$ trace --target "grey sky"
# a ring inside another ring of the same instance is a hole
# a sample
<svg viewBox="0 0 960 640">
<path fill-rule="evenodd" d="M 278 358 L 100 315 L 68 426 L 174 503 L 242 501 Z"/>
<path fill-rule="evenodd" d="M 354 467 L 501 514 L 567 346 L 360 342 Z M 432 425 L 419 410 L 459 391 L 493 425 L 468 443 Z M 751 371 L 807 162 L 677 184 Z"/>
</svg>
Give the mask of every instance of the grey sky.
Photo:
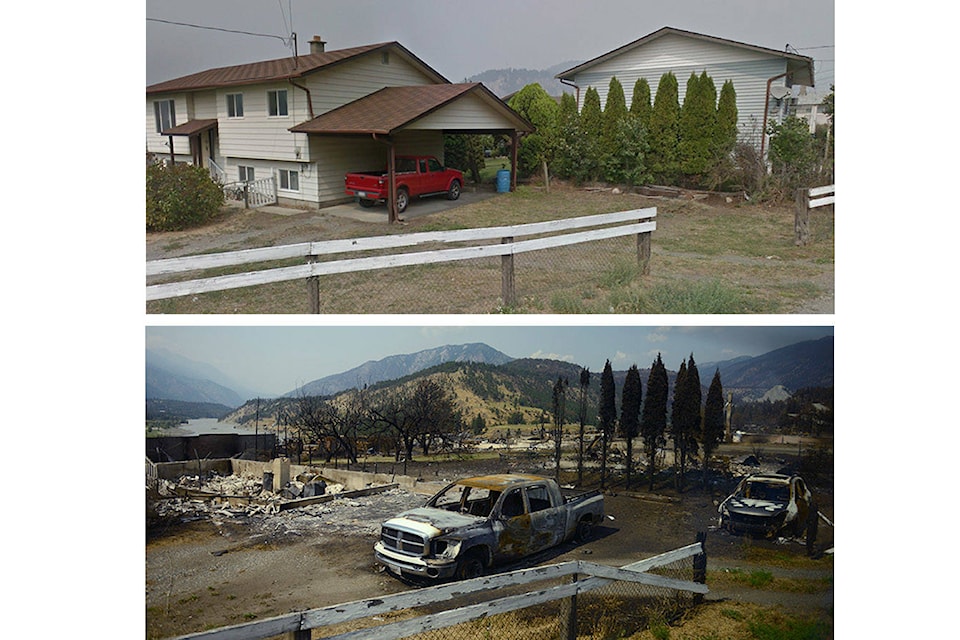
<svg viewBox="0 0 960 640">
<path fill-rule="evenodd" d="M 190 359 L 210 364 L 249 388 L 271 394 L 285 393 L 317 378 L 346 371 L 365 362 L 444 345 L 483 342 L 515 358 L 536 357 L 570 361 L 600 372 L 608 358 L 615 369 L 622 370 L 633 364 L 647 368 L 659 352 L 668 368 L 674 371 L 692 352 L 698 362 L 704 363 L 748 355 L 759 355 L 788 344 L 833 334 L 833 327 L 795 327 L 791 326 L 739 327 L 531 326 L 147 326 L 146 335 L 147 349 L 166 349 Z"/>
<path fill-rule="evenodd" d="M 323 37 L 329 50 L 396 40 L 454 83 L 486 70 L 505 67 L 543 69 L 563 62 L 589 60 L 665 26 L 688 30 L 783 51 L 787 44 L 814 59 L 818 88 L 828 91 L 834 75 L 834 1 L 828 0 L 674 0 L 670 2 L 627 0 L 488 0 L 478 3 L 419 0 L 388 2 L 381 0 L 202 0 L 146 0 L 146 79 L 147 85 L 210 68 L 283 57 L 292 53 L 280 39 L 237 34 L 154 22 L 149 18 L 285 37 L 296 31 L 301 54 L 308 52 L 308 42 L 315 34 Z"/>
</svg>

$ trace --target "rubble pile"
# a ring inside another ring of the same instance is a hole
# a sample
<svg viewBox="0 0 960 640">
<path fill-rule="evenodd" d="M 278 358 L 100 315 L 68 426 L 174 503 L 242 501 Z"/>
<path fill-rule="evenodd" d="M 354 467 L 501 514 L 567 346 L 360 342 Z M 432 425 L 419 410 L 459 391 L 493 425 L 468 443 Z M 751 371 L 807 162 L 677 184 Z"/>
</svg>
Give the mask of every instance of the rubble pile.
<svg viewBox="0 0 960 640">
<path fill-rule="evenodd" d="M 302 496 L 306 487 L 318 481 L 309 477 L 292 480 L 278 493 L 264 489 L 262 480 L 249 477 L 216 475 L 211 477 L 183 476 L 174 481 L 159 480 L 157 488 L 160 499 L 154 505 L 157 515 L 166 518 L 176 518 L 182 522 L 209 520 L 219 528 L 228 523 L 248 530 L 251 535 L 279 538 L 293 536 L 349 533 L 378 536 L 381 523 L 401 511 L 423 505 L 425 497 L 400 489 L 393 489 L 367 496 L 338 498 L 325 502 L 281 510 L 281 505 Z M 324 494 L 336 495 L 343 492 L 343 485 L 326 483 Z"/>
</svg>

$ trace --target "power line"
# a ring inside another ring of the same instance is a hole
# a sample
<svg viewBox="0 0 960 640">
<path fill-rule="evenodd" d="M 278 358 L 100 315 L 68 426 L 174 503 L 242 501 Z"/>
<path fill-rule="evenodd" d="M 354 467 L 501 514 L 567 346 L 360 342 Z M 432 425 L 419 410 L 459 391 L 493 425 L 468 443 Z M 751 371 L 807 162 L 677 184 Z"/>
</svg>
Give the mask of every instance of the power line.
<svg viewBox="0 0 960 640">
<path fill-rule="evenodd" d="M 800 51 L 807 50 L 822 49 L 829 48 L 833 48 L 836 46 L 834 45 L 824 45 L 820 46 L 806 47 L 796 48 L 796 50 Z"/>
<path fill-rule="evenodd" d="M 267 37 L 281 40 L 285 45 L 289 46 L 292 38 L 270 34 L 264 34 L 223 28 L 172 21 L 148 17 L 146 20 L 149 21 L 181 26 L 231 33 L 261 37 Z"/>
<path fill-rule="evenodd" d="M 284 24 L 284 28 L 289 32 L 293 31 L 289 23 L 288 25 L 286 12 L 285 12 L 283 7 L 282 0 L 278 0 L 278 4 Z M 292 21 L 292 10 L 291 12 L 291 23 Z"/>
</svg>

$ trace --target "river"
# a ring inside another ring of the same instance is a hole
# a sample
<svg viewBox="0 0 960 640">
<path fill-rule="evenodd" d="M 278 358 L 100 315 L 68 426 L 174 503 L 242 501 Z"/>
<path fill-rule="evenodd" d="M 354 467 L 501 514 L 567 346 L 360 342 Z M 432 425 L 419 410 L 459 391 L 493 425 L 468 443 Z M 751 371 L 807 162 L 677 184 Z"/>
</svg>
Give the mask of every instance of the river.
<svg viewBox="0 0 960 640">
<path fill-rule="evenodd" d="M 178 425 L 177 430 L 183 435 L 221 434 L 230 433 L 247 435 L 262 434 L 266 433 L 265 429 L 261 428 L 258 431 L 254 426 L 240 425 L 236 423 L 228 422 L 222 422 L 214 418 L 203 418 L 199 419 L 191 419 L 186 423 Z"/>
</svg>

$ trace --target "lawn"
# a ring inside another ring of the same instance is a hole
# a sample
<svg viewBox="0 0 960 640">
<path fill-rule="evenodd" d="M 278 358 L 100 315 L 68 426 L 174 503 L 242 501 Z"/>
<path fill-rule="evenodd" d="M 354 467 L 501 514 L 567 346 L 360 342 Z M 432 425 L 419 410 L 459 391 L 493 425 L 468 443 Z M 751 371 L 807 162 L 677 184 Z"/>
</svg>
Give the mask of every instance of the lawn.
<svg viewBox="0 0 960 640">
<path fill-rule="evenodd" d="M 794 208 L 725 201 L 724 197 L 667 199 L 575 188 L 555 182 L 548 194 L 542 187 L 521 186 L 517 191 L 407 221 L 403 226 L 369 225 L 365 227 L 314 211 L 317 232 L 305 225 L 301 237 L 271 235 L 271 217 L 256 216 L 255 230 L 221 251 L 311 240 L 508 225 L 651 207 L 657 207 L 657 230 L 653 233 L 650 275 L 642 276 L 637 265 L 635 239 L 628 237 L 518 255 L 515 259 L 517 303 L 506 307 L 501 299 L 500 258 L 494 257 L 451 263 L 326 276 L 320 281 L 322 313 L 465 313 L 686 314 L 833 313 L 834 245 L 833 211 L 818 209 L 811 218 L 812 241 L 806 246 L 794 246 Z M 297 280 L 147 303 L 147 313 L 309 313 L 306 283 Z M 150 234 L 147 241 L 190 248 L 191 233 L 174 235 Z M 250 212 L 238 212 L 224 224 L 242 226 Z M 500 166 L 492 161 L 488 170 L 495 172 Z M 206 246 L 190 253 L 211 252 Z"/>
</svg>

